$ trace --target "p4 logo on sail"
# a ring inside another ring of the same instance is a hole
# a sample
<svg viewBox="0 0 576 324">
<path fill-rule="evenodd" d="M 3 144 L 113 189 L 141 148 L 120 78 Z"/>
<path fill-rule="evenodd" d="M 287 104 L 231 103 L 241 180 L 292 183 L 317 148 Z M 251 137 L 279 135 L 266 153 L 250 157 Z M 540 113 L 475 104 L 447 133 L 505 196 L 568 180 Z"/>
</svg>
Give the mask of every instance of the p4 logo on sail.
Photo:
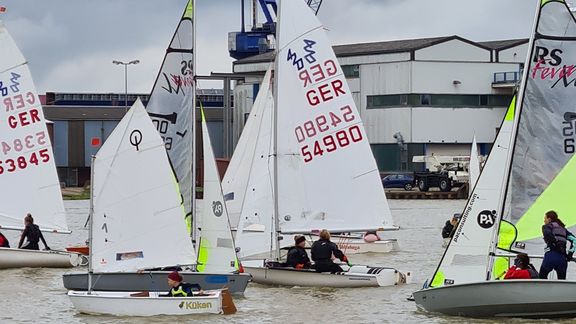
<svg viewBox="0 0 576 324">
<path fill-rule="evenodd" d="M 479 213 L 477 218 L 477 222 L 479 226 L 485 229 L 491 228 L 495 223 L 496 221 L 496 211 L 494 210 L 484 210 Z"/>
</svg>

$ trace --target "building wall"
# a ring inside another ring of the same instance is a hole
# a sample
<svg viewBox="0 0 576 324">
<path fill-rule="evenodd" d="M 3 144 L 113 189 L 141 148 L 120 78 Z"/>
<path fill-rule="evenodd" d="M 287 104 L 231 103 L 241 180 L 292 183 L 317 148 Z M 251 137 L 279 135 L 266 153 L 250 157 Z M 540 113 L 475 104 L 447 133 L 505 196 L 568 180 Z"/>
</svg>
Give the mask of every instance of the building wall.
<svg viewBox="0 0 576 324">
<path fill-rule="evenodd" d="M 471 62 L 490 62 L 491 58 L 491 51 L 468 43 L 457 39 L 447 41 L 436 45 L 417 50 L 414 55 L 415 60 L 420 61 L 425 61 L 429 60 L 434 61 Z"/>
</svg>

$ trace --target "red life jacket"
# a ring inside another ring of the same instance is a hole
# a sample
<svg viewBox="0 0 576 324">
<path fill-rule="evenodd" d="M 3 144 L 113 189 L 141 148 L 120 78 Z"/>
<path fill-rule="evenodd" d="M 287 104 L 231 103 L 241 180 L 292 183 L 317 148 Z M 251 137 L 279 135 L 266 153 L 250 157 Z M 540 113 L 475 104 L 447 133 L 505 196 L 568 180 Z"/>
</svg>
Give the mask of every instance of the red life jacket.
<svg viewBox="0 0 576 324">
<path fill-rule="evenodd" d="M 4 247 L 9 248 L 9 243 L 7 239 L 4 235 L 0 234 L 0 247 Z"/>
</svg>

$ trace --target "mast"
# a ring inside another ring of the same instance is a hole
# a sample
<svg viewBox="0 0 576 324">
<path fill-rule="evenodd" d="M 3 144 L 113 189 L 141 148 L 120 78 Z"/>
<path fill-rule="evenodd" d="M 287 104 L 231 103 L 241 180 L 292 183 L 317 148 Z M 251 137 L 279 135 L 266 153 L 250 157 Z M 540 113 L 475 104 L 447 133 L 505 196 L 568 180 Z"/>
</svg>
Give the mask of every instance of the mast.
<svg viewBox="0 0 576 324">
<path fill-rule="evenodd" d="M 514 114 L 514 119 L 505 167 L 505 171 L 503 180 L 505 190 L 502 190 L 498 204 L 496 220 L 496 226 L 494 227 L 486 271 L 486 280 L 490 280 L 497 250 L 501 220 L 502 220 L 505 207 L 505 203 L 509 187 L 512 165 L 512 161 L 518 126 L 519 126 L 521 110 L 523 105 L 525 89 L 527 83 L 528 73 L 530 69 L 530 64 L 534 47 L 535 37 L 541 12 L 542 2 L 541 0 L 537 0 L 537 5 L 532 32 L 530 36 L 529 44 L 519 91 Z"/>
<path fill-rule="evenodd" d="M 192 76 L 193 74 L 191 107 L 192 113 L 191 125 L 192 137 L 191 145 L 192 147 L 191 151 L 192 157 L 192 186 L 191 191 L 192 195 L 191 200 L 191 215 L 192 219 L 191 238 L 195 252 L 197 252 L 196 239 L 197 222 L 196 207 L 196 156 L 197 158 L 196 149 L 196 107 L 196 57 L 195 53 L 196 43 L 196 1 L 192 0 L 192 42 Z"/>
<path fill-rule="evenodd" d="M 93 251 L 92 247 L 93 237 L 93 229 L 94 207 L 94 167 L 95 155 L 91 155 L 91 164 L 90 187 L 90 196 L 89 219 L 89 231 L 88 246 L 89 250 L 88 271 L 88 293 L 91 294 L 92 288 L 93 261 L 92 259 Z"/>
<path fill-rule="evenodd" d="M 278 56 L 280 49 L 278 45 L 278 41 L 280 33 L 281 5 L 278 7 L 278 11 L 276 27 L 276 43 L 277 45 L 275 51 L 276 53 L 274 61 L 273 78 L 273 83 L 274 105 L 272 112 L 273 112 L 273 147 L 272 151 L 273 163 L 273 195 L 274 201 L 273 222 L 274 228 L 271 234 L 273 236 L 271 242 L 271 243 L 276 245 L 274 251 L 276 260 L 280 258 L 280 247 L 279 240 L 280 236 L 279 215 L 278 192 L 278 120 L 277 116 L 278 108 L 278 68 L 279 64 L 278 60 Z M 271 250 L 275 247 L 272 245 Z"/>
</svg>

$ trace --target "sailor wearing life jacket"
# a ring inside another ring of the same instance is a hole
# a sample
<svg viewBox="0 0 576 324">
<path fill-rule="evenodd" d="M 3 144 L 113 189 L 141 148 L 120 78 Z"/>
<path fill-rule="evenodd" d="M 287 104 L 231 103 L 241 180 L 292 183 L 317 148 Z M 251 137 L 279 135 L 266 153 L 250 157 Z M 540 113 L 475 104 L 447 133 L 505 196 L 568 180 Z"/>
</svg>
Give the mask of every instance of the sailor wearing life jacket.
<svg viewBox="0 0 576 324">
<path fill-rule="evenodd" d="M 324 228 L 320 233 L 320 239 L 314 242 L 311 249 L 311 255 L 312 259 L 315 263 L 314 267 L 317 272 L 331 272 L 329 273 L 343 272 L 343 269 L 337 264 L 332 261 L 332 257 L 333 255 L 349 265 L 347 257 L 344 254 L 337 246 L 336 244 L 330 241 L 330 233 Z"/>
<path fill-rule="evenodd" d="M 286 265 L 298 269 L 310 269 L 311 263 L 307 253 L 304 247 L 305 247 L 306 240 L 304 236 L 300 235 L 296 235 L 294 238 L 295 244 L 294 246 L 290 248 L 287 254 L 287 258 Z"/>
<path fill-rule="evenodd" d="M 191 284 L 183 282 L 182 276 L 176 271 L 172 271 L 168 276 L 168 284 L 171 288 L 167 295 L 162 295 L 162 297 L 193 297 L 193 290 L 201 291 L 200 286 L 196 284 Z"/>
<path fill-rule="evenodd" d="M 525 253 L 518 253 L 514 261 L 514 265 L 508 269 L 505 275 L 504 279 L 538 279 L 539 275 L 535 268 L 530 262 L 529 256 Z"/>
<path fill-rule="evenodd" d="M 556 271 L 558 279 L 566 279 L 567 263 L 566 251 L 568 235 L 572 235 L 565 227 L 564 223 L 559 219 L 557 213 L 554 211 L 549 211 L 545 213 L 544 224 L 542 227 L 543 237 L 547 245 L 544 257 L 539 273 L 539 277 L 542 279 L 547 279 L 548 275 L 552 270 Z"/>
</svg>

